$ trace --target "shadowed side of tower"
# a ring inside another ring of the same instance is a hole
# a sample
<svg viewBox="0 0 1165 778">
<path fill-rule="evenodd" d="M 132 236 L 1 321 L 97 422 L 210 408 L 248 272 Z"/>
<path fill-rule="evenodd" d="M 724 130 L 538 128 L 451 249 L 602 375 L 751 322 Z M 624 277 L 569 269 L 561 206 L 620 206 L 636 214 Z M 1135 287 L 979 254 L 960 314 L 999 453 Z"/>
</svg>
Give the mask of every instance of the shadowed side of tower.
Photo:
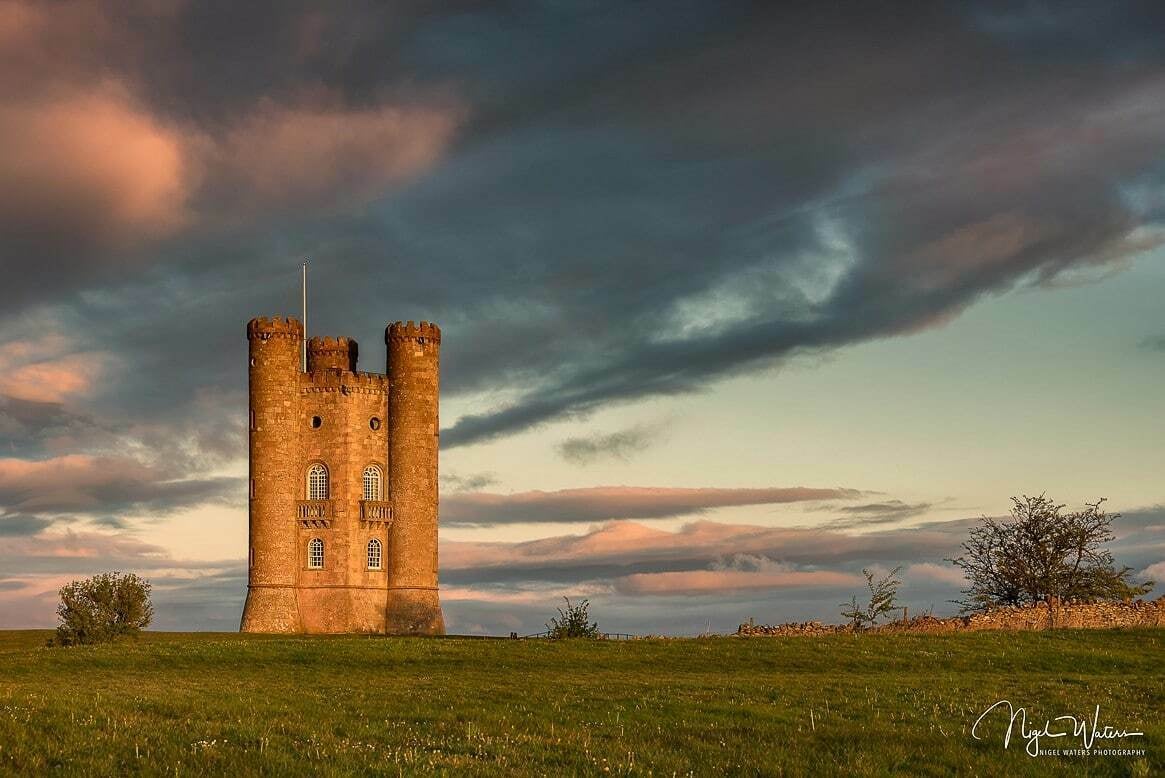
<svg viewBox="0 0 1165 778">
<path fill-rule="evenodd" d="M 288 485 L 296 482 L 299 456 L 296 429 L 303 330 L 299 320 L 277 318 L 255 318 L 246 325 L 249 347 L 249 447 L 250 469 L 249 492 L 249 586 L 241 623 L 243 632 L 297 632 L 301 628 L 296 591 L 298 558 L 295 534 L 290 529 L 295 510 L 296 493 Z"/>
<path fill-rule="evenodd" d="M 436 325 L 425 322 L 419 324 L 398 322 L 386 328 L 387 359 L 389 382 L 389 479 L 393 518 L 388 547 L 389 571 L 386 631 L 391 634 L 444 634 L 444 623 L 438 593 L 438 419 L 440 330 Z"/>
</svg>

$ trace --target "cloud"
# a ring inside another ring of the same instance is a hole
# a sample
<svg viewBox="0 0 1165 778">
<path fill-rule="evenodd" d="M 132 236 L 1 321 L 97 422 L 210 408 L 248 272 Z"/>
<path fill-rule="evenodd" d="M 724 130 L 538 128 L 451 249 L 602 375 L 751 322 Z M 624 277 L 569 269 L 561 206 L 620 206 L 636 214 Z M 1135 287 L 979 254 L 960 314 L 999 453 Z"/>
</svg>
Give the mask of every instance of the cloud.
<svg viewBox="0 0 1165 778">
<path fill-rule="evenodd" d="M 932 582 L 960 587 L 966 586 L 966 580 L 961 569 L 956 568 L 949 564 L 939 564 L 932 562 L 917 562 L 908 565 L 903 574 L 903 579 L 908 582 Z"/>
<path fill-rule="evenodd" d="M 692 571 L 635 574 L 615 580 L 615 588 L 619 593 L 633 596 L 646 595 L 678 596 L 715 593 L 724 594 L 751 589 L 774 589 L 808 587 L 837 588 L 861 585 L 863 579 L 852 574 L 826 571 L 802 571 L 768 572 L 723 570 L 698 570 Z"/>
<path fill-rule="evenodd" d="M 171 472 L 124 457 L 103 457 L 75 454 L 37 461 L 0 457 L 0 506 L 10 511 L 71 512 L 143 511 L 166 512 L 185 505 L 224 500 L 231 492 L 239 489 L 239 480 L 234 478 L 175 478 Z"/>
<path fill-rule="evenodd" d="M 7 102 L 0 109 L 0 138 L 6 150 L 0 157 L 0 174 L 9 184 L 0 195 L 0 221 L 9 242 L 37 240 L 52 234 L 62 249 L 75 244 L 81 234 L 116 245 L 127 240 L 167 234 L 183 226 L 190 217 L 186 203 L 196 182 L 182 132 L 159 121 L 117 81 L 106 81 L 77 93 L 51 94 L 24 102 Z"/>
<path fill-rule="evenodd" d="M 1139 580 L 1152 580 L 1158 583 L 1165 582 L 1165 561 L 1161 561 L 1147 566 L 1135 577 Z"/>
<path fill-rule="evenodd" d="M 714 3 L 602 5 L 593 13 L 549 6 L 530 10 L 529 26 L 517 30 L 503 12 L 445 13 L 403 2 L 308 11 L 266 2 L 229 10 L 199 4 L 116 12 L 101 3 L 75 2 L 52 7 L 5 4 L 0 66 L 7 123 L 25 149 L 29 130 L 54 117 L 27 165 L 19 153 L 0 154 L 0 166 L 32 179 L 31 197 L 5 201 L 3 250 L 13 268 L 1 323 L 46 308 L 68 320 L 81 352 L 109 351 L 121 369 L 102 375 L 106 415 L 188 425 L 200 389 L 241 389 L 239 325 L 252 315 L 292 306 L 291 256 L 311 256 L 318 267 L 316 322 L 372 334 L 390 317 L 438 319 L 445 328 L 443 389 L 469 410 L 442 433 L 446 449 L 516 433 L 549 421 L 583 417 L 614 402 L 700 391 L 736 374 L 767 370 L 787 359 L 943 325 L 986 295 L 1119 267 L 1158 241 L 1163 73 L 1146 33 L 1158 19 L 1127 8 L 1112 11 L 1099 26 L 1074 13 L 1050 13 L 1063 37 L 1033 39 L 969 9 L 917 9 L 899 25 L 852 4 L 821 16 L 797 6 L 720 8 Z M 629 452 L 634 444 L 582 438 L 565 449 L 586 457 L 595 445 Z M 1141 52 L 1132 70 L 1113 51 Z"/>
<path fill-rule="evenodd" d="M 1165 335 L 1162 336 L 1150 337 L 1143 339 L 1140 344 L 1141 348 L 1152 351 L 1165 352 Z"/>
<path fill-rule="evenodd" d="M 0 513 L 0 537 L 34 535 L 52 524 L 52 520 L 34 515 L 19 513 L 6 513 Z"/>
<path fill-rule="evenodd" d="M 191 560 L 174 557 L 164 548 L 126 534 L 67 530 L 61 531 L 48 530 L 33 537 L 13 537 L 0 544 L 0 569 L 5 571 L 5 581 L 18 581 L 20 586 L 0 586 L 0 628 L 50 627 L 54 625 L 58 590 L 70 581 L 109 571 L 134 572 L 150 580 L 156 586 L 152 597 L 157 614 L 154 626 L 158 628 L 237 628 L 242 600 L 246 592 L 245 572 L 238 560 Z"/>
<path fill-rule="evenodd" d="M 324 204 L 333 209 L 364 202 L 381 193 L 389 186 L 406 180 L 433 164 L 448 145 L 459 120 L 456 109 L 387 105 L 355 108 L 325 103 L 287 106 L 263 99 L 245 119 L 230 128 L 212 153 L 217 175 L 216 187 L 225 190 L 231 207 L 248 209 L 256 202 L 267 208 L 285 208 Z M 240 186 L 247 195 L 238 195 Z"/>
<path fill-rule="evenodd" d="M 845 529 L 893 523 L 924 514 L 934 507 L 934 503 L 924 502 L 910 504 L 896 499 L 881 502 L 847 506 L 823 506 L 820 510 L 839 513 L 843 516 L 833 520 L 824 525 L 832 529 Z"/>
<path fill-rule="evenodd" d="M 442 500 L 441 519 L 444 526 L 485 526 L 510 523 L 535 522 L 586 522 L 631 518 L 666 518 L 701 513 L 720 507 L 790 503 L 834 499 L 856 498 L 863 493 L 852 489 L 791 487 L 779 488 L 691 488 L 605 486 L 561 490 L 552 492 L 534 491 L 506 495 L 480 492 L 449 495 Z"/>
<path fill-rule="evenodd" d="M 441 485 L 446 489 L 453 492 L 472 492 L 482 490 L 499 482 L 497 476 L 491 472 L 481 472 L 462 475 L 454 473 L 443 473 L 439 476 Z"/>
<path fill-rule="evenodd" d="M 608 434 L 597 433 L 586 437 L 574 437 L 566 439 L 556 446 L 558 453 L 566 460 L 574 464 L 586 465 L 605 458 L 628 460 L 632 454 L 645 450 L 657 440 L 663 431 L 659 424 L 640 424 Z"/>
<path fill-rule="evenodd" d="M 580 535 L 566 535 L 513 543 L 499 542 L 442 541 L 441 548 L 442 580 L 456 585 L 539 580 L 558 583 L 608 579 L 636 573 L 717 570 L 776 573 L 794 570 L 833 569 L 851 570 L 877 563 L 892 565 L 912 561 L 938 561 L 954 554 L 971 520 L 930 523 L 857 535 L 837 530 L 736 525 L 702 520 L 691 522 L 673 533 L 629 521 L 611 521 Z M 778 569 L 772 565 L 789 565 Z"/>
<path fill-rule="evenodd" d="M 70 353 L 70 342 L 61 335 L 56 333 L 25 340 L 13 340 L 0 344 L 0 396 L 29 402 L 56 403 L 89 392 L 104 370 L 110 360 L 109 355 L 96 352 Z"/>
</svg>

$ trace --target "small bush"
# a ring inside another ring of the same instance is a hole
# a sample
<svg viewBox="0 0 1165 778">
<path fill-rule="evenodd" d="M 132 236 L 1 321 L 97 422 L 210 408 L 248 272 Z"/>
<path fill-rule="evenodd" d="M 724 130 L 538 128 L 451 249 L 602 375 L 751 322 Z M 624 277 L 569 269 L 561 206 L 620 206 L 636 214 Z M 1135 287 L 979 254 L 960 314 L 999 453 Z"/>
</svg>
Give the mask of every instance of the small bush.
<svg viewBox="0 0 1165 778">
<path fill-rule="evenodd" d="M 135 575 L 115 572 L 97 575 L 81 581 L 74 581 L 59 590 L 61 601 L 56 611 L 60 621 L 53 644 L 63 646 L 109 642 L 126 635 L 136 634 L 150 623 L 153 613 L 150 597 L 151 584 Z"/>
<path fill-rule="evenodd" d="M 600 637 L 597 623 L 590 622 L 589 609 L 589 601 L 585 598 L 576 605 L 571 603 L 570 599 L 565 597 L 566 609 L 558 608 L 558 616 L 553 618 L 546 625 L 550 638 L 554 639 L 563 638 L 581 638 L 596 639 Z"/>
<path fill-rule="evenodd" d="M 876 624 L 878 620 L 897 609 L 896 600 L 898 589 L 902 582 L 896 578 L 901 569 L 900 565 L 875 583 L 873 573 L 863 568 L 862 572 L 866 579 L 870 595 L 869 600 L 864 608 L 859 606 L 856 595 L 851 598 L 851 602 L 839 604 L 842 611 L 841 615 L 849 620 L 852 627 L 857 630 Z"/>
</svg>

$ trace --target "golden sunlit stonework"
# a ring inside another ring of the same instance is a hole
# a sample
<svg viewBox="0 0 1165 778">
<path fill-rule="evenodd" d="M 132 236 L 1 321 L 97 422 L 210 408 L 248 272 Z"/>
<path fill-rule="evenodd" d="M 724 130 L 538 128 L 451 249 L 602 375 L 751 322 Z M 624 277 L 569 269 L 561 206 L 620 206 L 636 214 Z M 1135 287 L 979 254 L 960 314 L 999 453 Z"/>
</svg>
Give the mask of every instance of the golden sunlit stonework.
<svg viewBox="0 0 1165 778">
<path fill-rule="evenodd" d="M 307 371 L 302 370 L 303 326 L 297 319 L 255 318 L 246 325 L 249 344 L 249 587 L 241 624 L 243 632 L 444 634 L 444 624 L 438 594 L 437 512 L 438 508 L 438 410 L 440 329 L 431 323 L 397 322 L 386 327 L 387 374 L 357 372 L 358 343 L 348 338 L 311 338 L 307 345 Z"/>
</svg>

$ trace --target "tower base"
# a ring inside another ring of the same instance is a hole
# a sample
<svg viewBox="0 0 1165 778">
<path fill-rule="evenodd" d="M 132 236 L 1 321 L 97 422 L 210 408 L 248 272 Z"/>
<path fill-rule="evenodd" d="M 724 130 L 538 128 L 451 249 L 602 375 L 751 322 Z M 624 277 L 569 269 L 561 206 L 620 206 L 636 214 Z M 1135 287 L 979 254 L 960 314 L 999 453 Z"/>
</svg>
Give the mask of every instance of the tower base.
<svg viewBox="0 0 1165 778">
<path fill-rule="evenodd" d="M 445 635 L 445 626 L 439 600 L 439 594 L 437 588 L 389 588 L 386 615 L 386 633 L 392 635 Z"/>
<path fill-rule="evenodd" d="M 240 626 L 240 632 L 273 633 L 296 633 L 301 631 L 296 589 L 292 586 L 249 586 Z"/>
</svg>

